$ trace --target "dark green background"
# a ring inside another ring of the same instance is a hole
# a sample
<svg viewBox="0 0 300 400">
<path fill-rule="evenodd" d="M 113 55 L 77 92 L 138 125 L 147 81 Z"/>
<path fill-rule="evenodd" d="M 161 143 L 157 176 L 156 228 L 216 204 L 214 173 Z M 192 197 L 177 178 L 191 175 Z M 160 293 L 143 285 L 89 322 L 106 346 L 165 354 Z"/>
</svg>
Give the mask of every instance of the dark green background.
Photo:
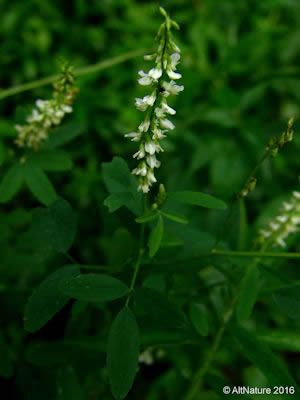
<svg viewBox="0 0 300 400">
<path fill-rule="evenodd" d="M 288 118 L 299 115 L 300 83 L 300 3 L 296 0 L 200 0 L 196 1 L 172 0 L 162 4 L 182 28 L 174 36 L 182 51 L 181 71 L 185 89 L 172 103 L 177 112 L 173 121 L 177 127 L 164 142 L 165 153 L 161 156 L 162 166 L 157 174 L 169 190 L 189 189 L 211 193 L 227 201 L 239 190 L 249 172 L 261 156 L 269 137 L 284 131 Z M 49 174 L 59 194 L 72 205 L 78 216 L 79 229 L 71 252 L 73 257 L 86 264 L 119 266 L 120 260 L 126 260 L 134 246 L 136 230 L 131 216 L 124 210 L 112 216 L 102 204 L 107 194 L 101 175 L 101 163 L 109 161 L 116 155 L 122 156 L 133 167 L 132 155 L 136 146 L 124 138 L 124 134 L 136 129 L 142 116 L 134 107 L 134 97 L 143 95 L 144 90 L 136 85 L 137 71 L 148 66 L 141 56 L 78 80 L 80 90 L 71 119 L 81 126 L 81 135 L 65 147 L 75 161 L 71 171 Z M 155 34 L 161 21 L 157 2 L 125 0 L 71 1 L 45 1 L 41 0 L 11 1 L 0 0 L 1 17 L 0 34 L 1 51 L 0 64 L 0 85 L 2 89 L 57 73 L 59 57 L 66 57 L 76 68 L 136 50 L 153 48 Z M 3 387 L 11 393 L 5 399 L 56 399 L 55 395 L 45 387 L 52 387 L 54 371 L 48 364 L 43 373 L 30 365 L 24 354 L 25 347 L 36 340 L 53 340 L 62 338 L 64 330 L 73 328 L 84 335 L 105 335 L 112 311 L 93 308 L 70 323 L 71 327 L 65 328 L 70 311 L 70 306 L 46 332 L 36 337 L 24 336 L 22 325 L 23 307 L 30 291 L 47 273 L 63 263 L 63 259 L 38 257 L 40 252 L 18 253 L 18 238 L 31 220 L 31 209 L 40 205 L 24 189 L 10 204 L 1 206 L 0 218 L 1 276 L 2 334 L 14 349 L 18 373 L 8 380 L 3 380 Z M 296 124 L 295 140 L 285 148 L 277 158 L 265 162 L 259 173 L 258 186 L 247 202 L 249 221 L 249 246 L 257 227 L 257 218 L 263 218 L 286 195 L 298 188 L 300 138 Z M 0 100 L 0 175 L 15 161 L 13 140 L 15 135 L 14 125 L 37 98 L 51 97 L 51 87 L 47 86 Z M 183 348 L 174 347 L 166 362 L 138 377 L 134 399 L 175 399 L 177 391 L 160 397 L 155 390 L 147 397 L 153 384 L 165 369 L 171 368 L 170 385 L 175 384 L 171 374 L 182 376 L 199 362 L 191 347 Z M 75 364 L 88 399 L 109 399 L 103 356 L 84 360 L 87 373 L 81 370 L 78 360 Z M 233 382 L 260 380 L 256 371 L 225 346 L 219 355 L 226 377 Z M 290 331 L 299 332 L 299 325 L 280 316 L 269 298 L 257 315 L 258 325 L 273 330 L 274 324 Z M 194 226 L 215 236 L 224 218 L 223 214 L 191 210 L 189 215 Z M 283 354 L 294 376 L 300 378 L 299 357 L 294 350 Z M 183 286 L 183 297 L 191 291 L 192 277 L 183 275 L 173 282 L 176 289 Z M 297 263 L 287 263 L 279 267 L 281 275 L 287 271 L 297 280 Z M 263 326 L 265 312 L 270 321 Z M 295 240 L 293 250 L 300 249 Z M 78 400 L 75 396 L 63 399 Z M 183 303 L 179 296 L 175 302 Z"/>
</svg>

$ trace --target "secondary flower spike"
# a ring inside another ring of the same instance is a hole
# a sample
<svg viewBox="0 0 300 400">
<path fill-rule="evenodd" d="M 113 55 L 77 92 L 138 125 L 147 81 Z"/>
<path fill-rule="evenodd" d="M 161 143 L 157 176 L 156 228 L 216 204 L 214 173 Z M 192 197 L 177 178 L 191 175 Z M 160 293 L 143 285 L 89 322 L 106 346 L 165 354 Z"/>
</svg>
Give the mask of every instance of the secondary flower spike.
<svg viewBox="0 0 300 400">
<path fill-rule="evenodd" d="M 174 115 L 176 111 L 168 105 L 167 100 L 171 95 L 176 95 L 184 89 L 183 85 L 179 85 L 175 82 L 180 79 L 181 75 L 177 70 L 177 66 L 180 60 L 180 50 L 172 39 L 171 28 L 174 27 L 178 29 L 177 23 L 171 20 L 164 9 L 160 8 L 161 12 L 165 18 L 159 29 L 157 36 L 157 40 L 159 44 L 157 50 L 154 54 L 146 55 L 145 60 L 155 61 L 155 65 L 147 72 L 139 71 L 138 83 L 143 86 L 149 86 L 149 94 L 141 98 L 136 98 L 135 101 L 136 108 L 140 111 L 145 113 L 144 119 L 139 126 L 136 132 L 132 132 L 124 135 L 133 141 L 139 143 L 139 150 L 132 156 L 138 160 L 138 166 L 131 172 L 139 177 L 139 190 L 145 193 L 148 193 L 152 184 L 156 182 L 156 178 L 153 170 L 161 165 L 157 158 L 157 154 L 164 151 L 159 142 L 166 137 L 167 132 L 175 128 L 174 124 L 168 119 L 170 115 Z"/>
<path fill-rule="evenodd" d="M 66 63 L 62 65 L 60 76 L 54 84 L 54 89 L 52 98 L 49 100 L 44 100 L 38 99 L 36 102 L 36 106 L 32 111 L 31 115 L 27 117 L 25 125 L 16 125 L 18 136 L 15 142 L 18 147 L 26 147 L 37 151 L 43 141 L 47 139 L 50 133 L 50 129 L 60 124 L 65 115 L 71 113 L 73 110 L 72 105 L 78 90 L 74 85 L 75 80 L 72 66 Z"/>
<path fill-rule="evenodd" d="M 300 224 L 300 192 L 294 191 L 289 201 L 283 203 L 280 213 L 272 220 L 269 223 L 264 229 L 260 230 L 258 239 L 258 243 L 263 244 L 267 242 L 274 247 L 278 246 L 282 247 L 286 247 L 286 240 L 289 235 L 297 231 Z"/>
</svg>

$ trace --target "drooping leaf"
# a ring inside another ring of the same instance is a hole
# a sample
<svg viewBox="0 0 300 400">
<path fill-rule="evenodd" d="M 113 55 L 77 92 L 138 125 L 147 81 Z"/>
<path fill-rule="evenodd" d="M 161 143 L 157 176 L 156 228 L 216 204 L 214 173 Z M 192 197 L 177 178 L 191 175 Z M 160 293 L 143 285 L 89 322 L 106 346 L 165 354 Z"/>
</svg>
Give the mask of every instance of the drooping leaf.
<svg viewBox="0 0 300 400">
<path fill-rule="evenodd" d="M 32 223 L 28 235 L 32 240 L 36 241 L 39 246 L 38 250 L 46 253 L 53 251 L 65 253 L 71 246 L 75 237 L 77 225 L 77 219 L 75 214 L 70 205 L 62 198 L 58 198 L 49 208 L 39 208 L 34 211 L 32 219 Z"/>
<path fill-rule="evenodd" d="M 125 197 L 125 201 L 124 199 L 123 201 L 122 195 L 118 195 L 112 194 L 105 199 L 103 204 L 109 209 L 109 212 L 114 212 L 116 211 L 124 205 L 124 201 L 126 202 L 126 198 L 127 194 Z"/>
<path fill-rule="evenodd" d="M 30 160 L 33 164 L 42 169 L 48 171 L 64 171 L 72 169 L 72 160 L 67 152 L 59 149 L 54 150 L 56 151 L 46 151 L 42 152 L 42 151 L 35 153 L 30 156 Z"/>
<path fill-rule="evenodd" d="M 100 274 L 94 274 L 83 274 L 76 276 L 70 277 L 70 279 L 65 279 L 60 286 L 61 292 L 70 297 L 83 301 L 100 302 L 110 301 L 124 296 L 128 293 L 129 289 L 122 281 L 108 275 Z"/>
<path fill-rule="evenodd" d="M 24 167 L 25 175 L 25 181 L 29 189 L 34 196 L 43 204 L 47 206 L 51 204 L 56 200 L 57 196 L 56 192 L 52 184 L 46 175 L 41 168 L 37 166 L 30 162 L 27 162 Z"/>
<path fill-rule="evenodd" d="M 199 192 L 187 191 L 178 191 L 174 192 L 169 192 L 168 195 L 169 198 L 185 204 L 193 205 L 208 208 L 223 210 L 227 208 L 226 203 L 221 200 L 211 195 Z"/>
<path fill-rule="evenodd" d="M 273 298 L 275 302 L 278 306 L 282 312 L 283 312 L 291 318 L 296 320 L 300 320 L 300 284 L 295 284 L 297 285 L 287 288 L 279 289 L 274 293 Z"/>
<path fill-rule="evenodd" d="M 258 334 L 259 340 L 267 344 L 271 347 L 280 350 L 284 351 L 288 351 L 300 353 L 300 335 L 298 332 L 278 330 L 269 330 Z"/>
<path fill-rule="evenodd" d="M 176 213 L 171 212 L 161 211 L 161 214 L 166 218 L 174 222 L 182 224 L 188 224 L 189 221 L 188 220 L 185 216 L 180 215 Z"/>
<path fill-rule="evenodd" d="M 146 223 L 151 221 L 158 217 L 158 211 L 156 210 L 152 210 L 147 212 L 134 220 L 138 223 Z"/>
<path fill-rule="evenodd" d="M 297 387 L 296 383 L 290 374 L 286 366 L 279 357 L 276 356 L 265 343 L 263 343 L 256 338 L 253 332 L 250 332 L 240 327 L 235 326 L 231 328 L 231 332 L 241 348 L 243 355 L 249 360 L 263 373 L 268 380 L 270 385 L 281 386 L 292 386 Z M 283 397 L 287 399 L 291 396 L 287 395 Z"/>
<path fill-rule="evenodd" d="M 48 140 L 43 143 L 42 149 L 56 149 L 56 148 L 65 144 L 71 141 L 83 132 L 83 128 L 79 124 L 75 122 L 71 122 L 71 123 L 66 124 L 57 128 L 52 131 L 50 136 L 49 136 Z"/>
<path fill-rule="evenodd" d="M 156 254 L 160 247 L 162 241 L 164 229 L 164 225 L 163 218 L 159 216 L 156 224 L 152 230 L 150 234 L 148 243 L 149 249 L 149 256 L 152 257 Z"/>
<path fill-rule="evenodd" d="M 2 180 L 0 186 L 0 203 L 5 203 L 11 200 L 14 196 L 20 189 L 21 188 L 24 181 L 24 169 L 22 164 L 18 163 L 12 167 L 7 171 Z"/>
<path fill-rule="evenodd" d="M 236 313 L 237 319 L 241 322 L 246 320 L 251 317 L 252 310 L 255 304 L 259 290 L 261 286 L 261 279 L 260 281 L 261 275 L 259 269 L 256 265 L 251 263 L 248 267 L 244 276 L 241 283 L 240 291 L 236 307 Z"/>
<path fill-rule="evenodd" d="M 50 320 L 69 300 L 69 297 L 61 293 L 59 286 L 63 280 L 79 274 L 79 267 L 76 265 L 70 265 L 59 269 L 46 278 L 32 293 L 25 307 L 24 320 L 24 326 L 27 331 L 34 332 L 38 330 Z"/>
<path fill-rule="evenodd" d="M 207 336 L 209 333 L 210 328 L 209 325 L 209 319 L 207 310 L 204 305 L 196 303 L 191 303 L 189 309 L 189 315 L 192 323 L 195 329 L 199 334 L 203 336 Z"/>
<path fill-rule="evenodd" d="M 138 326 L 134 315 L 128 307 L 124 307 L 115 318 L 111 327 L 108 340 L 107 359 L 107 364 L 110 383 L 113 396 L 118 400 L 126 397 L 133 383 L 137 370 L 139 351 L 139 345 L 140 343 Z"/>
<path fill-rule="evenodd" d="M 137 182 L 131 173 L 125 160 L 119 157 L 115 157 L 110 163 L 104 163 L 102 166 L 103 180 L 110 194 L 110 196 L 103 203 L 108 206 L 111 212 L 115 211 L 121 207 L 125 206 L 136 215 L 140 215 L 142 212 L 142 196 L 140 192 L 138 192 Z"/>
</svg>

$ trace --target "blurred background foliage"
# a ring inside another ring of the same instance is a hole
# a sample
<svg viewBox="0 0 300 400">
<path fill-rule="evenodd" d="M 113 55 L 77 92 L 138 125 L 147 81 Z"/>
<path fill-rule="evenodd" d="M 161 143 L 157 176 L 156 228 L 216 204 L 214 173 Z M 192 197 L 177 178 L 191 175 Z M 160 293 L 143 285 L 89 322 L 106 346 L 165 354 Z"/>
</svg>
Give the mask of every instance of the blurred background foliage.
<svg viewBox="0 0 300 400">
<path fill-rule="evenodd" d="M 298 0 L 189 0 L 164 1 L 164 6 L 182 29 L 175 35 L 182 52 L 181 70 L 185 91 L 174 101 L 176 130 L 165 140 L 159 179 L 170 189 L 187 189 L 207 192 L 229 201 L 240 188 L 250 171 L 259 159 L 270 136 L 281 133 L 290 117 L 299 115 L 300 85 L 300 4 Z M 30 291 L 46 274 L 69 260 L 37 250 L 33 243 L 24 249 L 23 236 L 31 221 L 31 209 L 40 205 L 24 189 L 10 204 L 2 206 L 0 214 L 1 282 L 0 286 L 2 339 L 9 343 L 18 366 L 14 377 L 2 381 L 9 398 L 40 399 L 82 399 L 73 368 L 61 367 L 58 376 L 52 367 L 58 363 L 55 355 L 67 358 L 72 354 L 72 361 L 90 399 L 109 398 L 105 377 L 103 349 L 99 348 L 95 355 L 93 345 L 101 347 L 97 340 L 82 343 L 79 339 L 62 347 L 42 347 L 37 351 L 35 340 L 59 340 L 71 330 L 76 336 L 102 334 L 102 329 L 111 319 L 111 313 L 102 307 L 90 306 L 89 313 L 84 312 L 86 305 L 77 305 L 76 309 L 69 307 L 34 338 L 21 332 L 23 307 Z M 101 164 L 118 154 L 130 163 L 135 144 L 124 139 L 124 134 L 135 129 L 141 116 L 134 106 L 134 98 L 144 93 L 136 84 L 137 71 L 146 65 L 141 56 L 97 73 L 81 77 L 77 81 L 80 91 L 71 120 L 79 126 L 80 134 L 64 147 L 74 160 L 70 171 L 48 173 L 59 194 L 69 202 L 77 213 L 78 232 L 70 254 L 83 264 L 110 265 L 112 272 L 118 270 L 133 253 L 136 232 L 130 215 L 124 210 L 112 215 L 102 204 L 107 194 L 101 175 Z M 76 68 L 139 49 L 152 49 L 160 18 L 156 1 L 113 0 L 44 1 L 40 0 L 14 1 L 0 0 L 1 16 L 0 38 L 1 44 L 1 65 L 0 87 L 3 89 L 57 73 L 59 57 L 66 57 Z M 255 221 L 273 210 L 284 197 L 298 186 L 300 138 L 296 125 L 295 140 L 273 160 L 266 160 L 260 172 L 258 186 L 247 202 L 250 230 L 256 231 Z M 178 398 L 176 394 L 197 361 L 191 347 L 183 350 L 178 345 L 155 370 L 145 368 L 130 398 L 139 399 Z M 13 141 L 16 134 L 13 126 L 37 98 L 48 98 L 51 92 L 50 85 L 0 100 L 0 170 L 2 174 L 16 159 Z M 241 374 L 244 382 L 262 382 L 263 378 L 254 367 L 248 367 L 225 348 L 218 354 L 218 362 L 226 366 L 227 378 L 236 381 Z M 224 213 L 189 211 L 194 228 L 208 233 L 201 237 L 188 231 L 201 248 L 201 240 L 210 242 L 224 219 Z M 197 282 L 188 274 L 169 278 L 177 303 L 181 304 L 180 287 L 188 287 L 192 297 Z M 268 309 L 270 323 L 294 330 L 294 323 L 278 315 L 271 304 Z M 300 378 L 299 357 L 286 352 L 285 357 L 294 373 Z M 71 388 L 63 388 L 68 395 L 53 393 L 55 379 L 59 388 L 69 384 Z M 296 277 L 294 264 L 284 263 L 287 272 Z M 1 367 L 4 375 L 11 376 L 10 364 Z M 258 311 L 258 319 L 264 319 L 265 304 Z M 161 379 L 167 369 L 167 390 Z M 84 364 L 89 366 L 89 376 L 84 375 Z M 159 398 L 160 384 L 164 388 Z M 205 298 L 206 290 L 198 296 Z M 295 240 L 294 249 L 300 248 Z"/>
</svg>

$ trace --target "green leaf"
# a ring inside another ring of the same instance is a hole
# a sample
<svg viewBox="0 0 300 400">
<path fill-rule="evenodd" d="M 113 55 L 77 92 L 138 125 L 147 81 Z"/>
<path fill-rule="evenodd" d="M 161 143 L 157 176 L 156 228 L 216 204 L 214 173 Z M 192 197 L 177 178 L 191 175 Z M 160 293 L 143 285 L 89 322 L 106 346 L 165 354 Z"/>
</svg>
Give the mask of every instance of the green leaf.
<svg viewBox="0 0 300 400">
<path fill-rule="evenodd" d="M 77 378 L 76 373 L 72 366 L 61 367 L 57 372 L 57 378 L 56 382 L 57 386 L 57 395 L 56 400 L 84 400 L 85 398 L 82 388 L 79 383 Z"/>
<path fill-rule="evenodd" d="M 158 210 L 152 210 L 148 212 L 147 212 L 134 220 L 138 223 L 146 223 L 153 220 L 158 217 Z"/>
<path fill-rule="evenodd" d="M 297 387 L 296 383 L 290 374 L 285 364 L 270 350 L 268 346 L 257 339 L 253 333 L 236 326 L 231 329 L 231 332 L 240 346 L 242 351 L 246 358 L 252 362 L 265 376 L 268 380 L 270 385 L 281 386 L 292 386 Z M 290 398 L 287 394 L 284 398 Z"/>
<path fill-rule="evenodd" d="M 25 307 L 24 320 L 24 326 L 27 331 L 34 332 L 38 330 L 43 326 L 69 301 L 69 297 L 60 292 L 59 285 L 63 280 L 79 274 L 79 267 L 76 265 L 69 265 L 71 266 L 66 266 L 54 272 L 49 276 L 34 290 Z"/>
<path fill-rule="evenodd" d="M 250 318 L 251 314 L 257 298 L 261 284 L 260 280 L 261 276 L 259 269 L 256 265 L 252 263 L 248 266 L 245 274 L 242 279 L 240 291 L 236 307 L 236 312 L 237 320 L 241 322 L 246 320 Z"/>
<path fill-rule="evenodd" d="M 285 351 L 296 352 L 300 353 L 300 334 L 296 332 L 290 331 L 280 331 L 268 330 L 268 331 L 258 335 L 259 340 L 267 344 L 271 347 L 280 350 Z"/>
<path fill-rule="evenodd" d="M 32 193 L 39 201 L 45 205 L 49 205 L 55 201 L 57 197 L 57 195 L 54 188 L 49 180 L 47 176 L 43 171 L 43 170 L 32 163 L 27 162 L 24 169 L 25 171 L 25 181 L 28 187 Z"/>
<path fill-rule="evenodd" d="M 150 233 L 148 245 L 149 247 L 149 256 L 152 257 L 156 254 L 160 247 L 162 241 L 164 229 L 164 224 L 163 219 L 160 215 L 155 226 Z"/>
<path fill-rule="evenodd" d="M 203 336 L 207 336 L 208 335 L 210 330 L 209 323 L 208 314 L 207 310 L 204 305 L 196 303 L 191 303 L 189 309 L 189 313 L 190 319 L 195 329 L 199 334 Z"/>
<path fill-rule="evenodd" d="M 215 209 L 223 210 L 227 208 L 227 205 L 223 201 L 208 194 L 203 193 L 199 192 L 187 191 L 177 191 L 175 192 L 169 192 L 168 195 L 169 198 L 182 203 L 192 205 Z"/>
<path fill-rule="evenodd" d="M 116 195 L 112 194 L 105 199 L 103 204 L 109 209 L 109 212 L 114 212 L 116 211 L 124 205 L 124 201 L 126 202 L 126 199 L 124 200 L 124 195 L 123 197 L 120 195 Z"/>
<path fill-rule="evenodd" d="M 300 320 L 300 285 L 299 284 L 286 288 L 280 289 L 275 292 L 273 296 L 274 301 L 281 310 L 283 312 L 291 318 L 296 320 Z"/>
<path fill-rule="evenodd" d="M 45 141 L 42 147 L 42 149 L 56 149 L 56 148 L 65 144 L 71 141 L 76 137 L 81 134 L 83 130 L 82 126 L 81 126 L 77 123 L 72 122 L 59 127 L 53 130 L 47 141 Z"/>
<path fill-rule="evenodd" d="M 54 151 L 47 151 L 35 153 L 30 156 L 30 162 L 42 169 L 48 171 L 63 171 L 70 170 L 73 164 L 71 159 L 68 153 L 62 150 L 57 149 Z"/>
<path fill-rule="evenodd" d="M 83 274 L 65 279 L 60 286 L 61 292 L 70 297 L 83 301 L 100 302 L 110 301 L 124 296 L 128 293 L 129 289 L 122 281 L 108 275 L 100 274 L 94 274 Z"/>
<path fill-rule="evenodd" d="M 55 251 L 63 253 L 66 253 L 73 243 L 75 237 L 77 225 L 77 219 L 75 214 L 69 204 L 63 198 L 58 198 L 49 208 L 39 208 L 34 211 L 32 219 L 32 222 L 28 236 L 32 240 L 34 240 L 38 244 L 39 250 L 47 252 Z"/>
<path fill-rule="evenodd" d="M 12 167 L 7 171 L 2 180 L 0 186 L 0 203 L 5 203 L 11 200 L 14 196 L 20 189 L 21 188 L 24 181 L 24 172 L 23 165 L 19 163 L 18 163 Z"/>
<path fill-rule="evenodd" d="M 125 398 L 129 391 L 133 383 L 137 371 L 139 352 L 139 343 L 140 343 L 138 326 L 134 315 L 128 307 L 124 307 L 115 318 L 111 327 L 108 340 L 107 363 L 109 377 L 112 393 L 116 400 Z"/>
<path fill-rule="evenodd" d="M 189 221 L 185 217 L 178 214 L 173 213 L 169 212 L 161 211 L 159 212 L 168 219 L 174 222 L 176 222 L 182 224 L 188 224 Z"/>
<path fill-rule="evenodd" d="M 142 212 L 142 194 L 138 192 L 137 181 L 132 175 L 125 160 L 119 157 L 115 157 L 111 162 L 102 164 L 102 173 L 104 182 L 110 194 L 110 195 L 104 202 L 111 212 L 115 211 L 123 206 L 127 207 L 132 212 L 136 215 L 140 215 Z"/>
</svg>

